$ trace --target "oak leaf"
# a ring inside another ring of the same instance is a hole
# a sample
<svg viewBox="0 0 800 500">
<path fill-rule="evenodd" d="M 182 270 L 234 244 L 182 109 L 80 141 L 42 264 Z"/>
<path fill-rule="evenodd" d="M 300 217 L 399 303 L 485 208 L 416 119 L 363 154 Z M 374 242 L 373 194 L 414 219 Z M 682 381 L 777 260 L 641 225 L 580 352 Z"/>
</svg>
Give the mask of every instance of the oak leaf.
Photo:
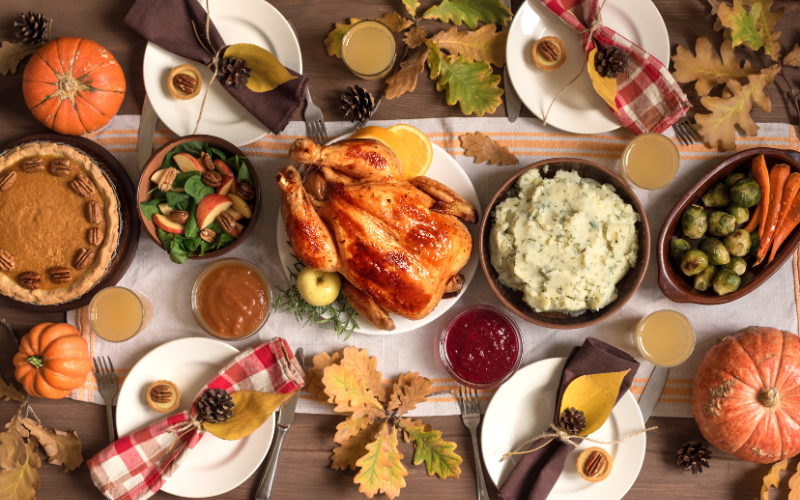
<svg viewBox="0 0 800 500">
<path fill-rule="evenodd" d="M 35 437 L 29 437 L 25 450 L 23 461 L 10 470 L 4 470 L 0 471 L 0 497 L 4 500 L 35 500 L 37 491 L 41 485 L 41 480 L 37 469 L 42 465 L 37 450 L 39 443 Z"/>
<path fill-rule="evenodd" d="M 480 132 L 466 134 L 460 137 L 461 146 L 465 149 L 465 155 L 469 157 L 474 157 L 476 163 L 482 163 L 487 162 L 494 165 L 512 165 L 520 163 L 518 158 L 506 147 Z"/>
<path fill-rule="evenodd" d="M 31 46 L 18 41 L 13 42 L 5 41 L 0 43 L 0 75 L 12 74 L 16 73 L 18 64 L 27 56 L 36 52 L 44 44 L 39 44 Z"/>
<path fill-rule="evenodd" d="M 49 429 L 44 427 L 33 420 L 27 418 L 22 421 L 24 426 L 30 431 L 30 434 L 36 437 L 43 448 L 48 457 L 48 463 L 55 465 L 63 465 L 66 472 L 73 470 L 79 466 L 83 461 L 81 450 L 81 441 L 75 431 L 67 432 L 53 429 Z"/>
<path fill-rule="evenodd" d="M 751 7 L 751 15 L 754 7 L 759 4 L 760 8 L 756 20 L 756 26 L 760 31 L 762 35 L 762 41 L 766 53 L 776 62 L 780 57 L 781 47 L 778 41 L 782 33 L 779 31 L 775 31 L 775 27 L 784 14 L 795 9 L 798 5 L 793 5 L 781 7 L 772 11 L 774 0 L 742 0 L 743 4 Z"/>
<path fill-rule="evenodd" d="M 385 423 L 381 421 L 370 425 L 358 431 L 351 437 L 347 440 L 343 442 L 337 447 L 333 449 L 332 463 L 331 467 L 335 470 L 346 470 L 349 466 L 352 470 L 356 470 L 356 463 L 360 458 L 366 454 L 366 446 L 374 440 L 378 431 Z"/>
<path fill-rule="evenodd" d="M 796 67 L 800 67 L 800 45 L 796 44 L 795 45 L 791 52 L 785 55 L 783 59 L 783 65 Z"/>
<path fill-rule="evenodd" d="M 386 418 L 386 413 L 382 410 L 372 407 L 362 407 L 353 412 L 349 417 L 337 425 L 337 431 L 334 437 L 334 443 L 341 444 L 350 439 L 361 431 L 374 423 L 377 418 Z"/>
<path fill-rule="evenodd" d="M 395 32 L 399 32 L 407 28 L 413 24 L 413 22 L 409 20 L 404 18 L 395 12 L 388 12 L 381 17 L 376 19 L 375 20 L 387 26 L 391 31 Z"/>
<path fill-rule="evenodd" d="M 403 5 L 404 5 L 409 13 L 412 17 L 416 17 L 416 11 L 420 4 L 419 0 L 402 0 Z"/>
<path fill-rule="evenodd" d="M 427 33 L 424 28 L 419 26 L 415 26 L 408 30 L 404 39 L 405 44 L 408 45 L 409 48 L 414 49 L 418 47 L 425 42 L 427 37 Z"/>
<path fill-rule="evenodd" d="M 732 79 L 739 79 L 759 72 L 751 68 L 749 61 L 742 67 L 737 59 L 730 39 L 725 39 L 720 48 L 720 55 L 716 54 L 710 41 L 705 36 L 697 39 L 695 47 L 695 56 L 689 50 L 680 45 L 676 48 L 676 53 L 672 58 L 675 69 L 672 76 L 680 83 L 688 83 L 696 80 L 695 89 L 700 96 L 708 95 L 715 85 L 723 84 Z"/>
<path fill-rule="evenodd" d="M 393 387 L 393 391 L 387 409 L 389 412 L 396 411 L 398 417 L 414 409 L 417 404 L 424 402 L 427 395 L 431 393 L 432 388 L 432 384 L 430 380 L 421 376 L 415 372 L 408 372 L 399 377 L 397 382 Z"/>
<path fill-rule="evenodd" d="M 318 403 L 322 404 L 335 402 L 333 397 L 327 395 L 324 391 L 325 387 L 322 381 L 324 369 L 329 366 L 340 363 L 342 357 L 340 353 L 335 352 L 331 356 L 324 352 L 312 358 L 313 366 L 308 371 L 309 383 L 308 388 L 311 393 L 317 395 Z"/>
<path fill-rule="evenodd" d="M 357 18 L 350 18 L 349 24 L 339 23 L 335 23 L 335 28 L 328 33 L 324 41 L 327 51 L 328 56 L 334 56 L 341 59 L 342 55 L 341 50 L 343 38 L 348 29 L 354 24 L 361 21 Z"/>
<path fill-rule="evenodd" d="M 463 461 L 461 457 L 454 452 L 457 447 L 456 443 L 441 440 L 442 432 L 434 430 L 427 430 L 421 425 L 410 425 L 404 420 L 399 424 L 415 444 L 415 452 L 413 460 L 414 465 L 418 465 L 424 461 L 428 475 L 436 474 L 443 479 L 448 477 L 459 478 L 461 470 L 459 466 Z"/>
<path fill-rule="evenodd" d="M 4 401 L 13 400 L 21 402 L 24 402 L 26 396 L 14 386 L 5 382 L 1 377 L 0 379 L 0 401 Z"/>
<path fill-rule="evenodd" d="M 493 113 L 502 102 L 501 98 L 503 91 L 499 86 L 501 76 L 494 74 L 488 62 L 473 62 L 463 56 L 451 56 L 441 57 L 441 68 L 437 83 L 437 91 L 446 90 L 446 103 L 451 106 L 458 103 L 463 114 L 468 115 L 474 113 L 478 116 L 482 116 L 486 113 Z"/>
<path fill-rule="evenodd" d="M 383 377 L 382 373 L 377 371 L 377 357 L 369 357 L 366 349 L 359 350 L 355 347 L 349 347 L 344 349 L 343 354 L 343 358 L 340 365 L 353 371 L 357 376 L 365 381 L 366 386 L 381 402 L 385 402 L 387 399 L 386 387 L 383 381 Z"/>
<path fill-rule="evenodd" d="M 387 88 L 386 89 L 386 99 L 392 99 L 399 97 L 405 93 L 413 91 L 416 87 L 418 76 L 424 69 L 425 62 L 428 56 L 428 49 L 424 50 L 419 50 L 410 56 L 400 64 L 400 69 L 393 75 L 386 79 Z"/>
<path fill-rule="evenodd" d="M 757 21 L 762 11 L 762 7 L 759 3 L 752 6 L 749 13 L 740 0 L 734 0 L 733 7 L 725 3 L 720 5 L 718 12 L 718 16 L 723 26 L 731 30 L 732 41 L 733 47 L 746 43 L 754 51 L 764 46 L 763 41 L 764 32 L 757 25 Z"/>
<path fill-rule="evenodd" d="M 4 469 L 9 470 L 24 462 L 26 455 L 26 446 L 23 438 L 29 437 L 29 432 L 22 424 L 21 410 L 17 412 L 5 426 L 8 430 L 0 434 L 0 469 Z"/>
<path fill-rule="evenodd" d="M 406 485 L 404 477 L 408 475 L 408 472 L 401 462 L 403 455 L 397 450 L 397 429 L 382 423 L 374 441 L 366 446 L 367 453 L 355 463 L 359 470 L 354 479 L 355 484 L 359 484 L 359 492 L 364 493 L 367 498 L 373 498 L 376 493 L 384 493 L 390 500 L 399 495 L 401 489 Z"/>
<path fill-rule="evenodd" d="M 383 410 L 383 407 L 370 390 L 366 388 L 365 380 L 357 376 L 355 372 L 341 365 L 334 365 L 327 367 L 324 371 L 323 382 L 325 385 L 325 392 L 330 396 L 334 396 L 337 407 L 333 410 L 341 413 L 346 411 L 353 412 L 361 406 L 372 407 Z"/>
<path fill-rule="evenodd" d="M 428 431 L 432 430 L 432 426 L 429 424 L 423 424 L 421 420 L 412 420 L 409 418 L 401 418 L 399 421 L 407 426 L 411 428 L 418 427 L 422 427 L 424 431 Z M 405 442 L 409 444 L 412 440 L 411 436 L 406 428 L 401 426 L 401 428 L 403 431 L 403 437 Z"/>
<path fill-rule="evenodd" d="M 474 61 L 485 61 L 500 68 L 505 64 L 506 58 L 505 50 L 508 31 L 496 32 L 496 24 L 488 24 L 473 32 L 464 30 L 459 31 L 455 26 L 446 31 L 442 31 L 433 36 L 431 40 L 437 43 L 440 48 L 446 50 L 454 55 L 463 55 Z"/>
<path fill-rule="evenodd" d="M 477 28 L 477 23 L 492 24 L 497 23 L 504 24 L 513 17 L 511 11 L 499 0 L 443 0 L 440 4 L 429 8 L 423 15 L 423 19 L 433 19 L 444 22 L 451 22 L 458 27 L 463 23 L 473 30 Z"/>
<path fill-rule="evenodd" d="M 430 72 L 430 76 L 431 80 L 436 80 L 441 73 L 442 61 L 443 54 L 441 52 L 437 43 L 432 41 L 426 41 L 426 45 L 429 49 L 427 58 L 427 62 Z"/>
</svg>

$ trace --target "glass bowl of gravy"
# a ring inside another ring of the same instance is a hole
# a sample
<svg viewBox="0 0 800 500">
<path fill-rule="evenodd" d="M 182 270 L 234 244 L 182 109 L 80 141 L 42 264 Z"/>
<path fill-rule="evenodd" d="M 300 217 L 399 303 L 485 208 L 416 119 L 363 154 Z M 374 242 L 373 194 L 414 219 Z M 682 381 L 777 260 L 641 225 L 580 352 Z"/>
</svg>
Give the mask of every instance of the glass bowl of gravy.
<svg viewBox="0 0 800 500">
<path fill-rule="evenodd" d="M 253 335 L 261 329 L 269 317 L 272 295 L 268 280 L 259 269 L 249 262 L 241 259 L 230 258 L 216 261 L 205 268 L 194 281 L 191 294 L 191 306 L 194 317 L 198 324 L 206 333 L 220 340 L 229 341 L 245 339 Z"/>
</svg>

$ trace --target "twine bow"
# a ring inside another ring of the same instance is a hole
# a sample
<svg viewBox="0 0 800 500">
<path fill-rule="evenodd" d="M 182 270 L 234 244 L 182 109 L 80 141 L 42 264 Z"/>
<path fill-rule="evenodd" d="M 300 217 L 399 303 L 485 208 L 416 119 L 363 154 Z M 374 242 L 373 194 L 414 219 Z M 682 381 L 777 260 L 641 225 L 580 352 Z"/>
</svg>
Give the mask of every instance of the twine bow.
<svg viewBox="0 0 800 500">
<path fill-rule="evenodd" d="M 573 441 L 576 440 L 587 441 L 599 444 L 609 445 L 614 444 L 621 443 L 631 438 L 649 431 L 657 429 L 657 427 L 651 427 L 628 435 L 613 441 L 602 441 L 586 436 L 572 435 L 560 429 L 551 423 L 549 429 L 544 431 L 535 437 L 525 443 L 512 452 L 505 453 L 499 461 L 502 462 L 512 455 L 522 455 L 536 451 L 548 445 L 555 439 L 574 447 L 578 447 L 580 443 Z M 532 443 L 544 438 L 552 438 L 538 447 L 530 450 L 520 451 Z"/>
<path fill-rule="evenodd" d="M 213 48 L 213 44 L 210 39 L 210 7 L 209 0 L 206 0 L 206 10 L 207 14 L 205 20 L 205 31 L 204 36 L 208 43 L 208 47 L 204 44 L 197 31 L 194 21 L 191 21 L 195 35 L 203 48 L 212 56 L 212 60 L 207 65 L 209 69 L 213 71 L 212 77 L 205 89 L 198 117 L 192 135 L 196 134 L 202 117 L 208 93 L 211 86 L 216 79 L 219 72 L 219 68 L 222 54 L 225 48 L 224 46 L 217 50 Z"/>
<path fill-rule="evenodd" d="M 166 430 L 167 433 L 173 434 L 178 434 L 176 439 L 169 448 L 168 451 L 171 451 L 172 447 L 185 435 L 193 430 L 194 430 L 201 434 L 205 432 L 205 430 L 202 425 L 203 419 L 198 419 L 197 415 L 190 415 L 190 419 L 170 426 Z"/>
</svg>

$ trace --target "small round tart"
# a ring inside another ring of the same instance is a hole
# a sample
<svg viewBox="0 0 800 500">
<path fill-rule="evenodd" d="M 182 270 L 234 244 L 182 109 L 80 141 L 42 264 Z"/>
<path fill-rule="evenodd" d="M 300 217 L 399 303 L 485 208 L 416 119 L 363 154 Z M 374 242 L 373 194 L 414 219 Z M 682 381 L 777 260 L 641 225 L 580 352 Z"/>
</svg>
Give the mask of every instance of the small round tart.
<svg viewBox="0 0 800 500">
<path fill-rule="evenodd" d="M 604 449 L 597 447 L 591 447 L 581 452 L 577 459 L 577 469 L 582 478 L 591 482 L 599 482 L 605 480 L 610 474 L 612 467 L 612 460 L 610 454 Z"/>
<path fill-rule="evenodd" d="M 60 304 L 78 298 L 94 286 L 104 275 L 118 245 L 120 226 L 119 203 L 113 188 L 99 167 L 86 155 L 67 145 L 44 142 L 22 144 L 0 157 L 0 239 L 0 293 L 18 301 L 40 305 Z"/>
<path fill-rule="evenodd" d="M 189 100 L 195 97 L 199 94 L 202 87 L 202 77 L 199 71 L 194 66 L 187 64 L 183 64 L 172 69 L 168 76 L 168 89 L 172 96 L 181 100 Z"/>
<path fill-rule="evenodd" d="M 535 43 L 532 50 L 532 54 L 534 62 L 539 68 L 545 71 L 552 71 L 562 66 L 566 60 L 566 47 L 562 40 L 556 37 L 548 36 L 540 39 Z"/>
<path fill-rule="evenodd" d="M 180 391 L 174 383 L 166 380 L 159 380 L 148 387 L 146 398 L 151 408 L 160 413 L 169 413 L 177 409 L 180 403 Z"/>
</svg>

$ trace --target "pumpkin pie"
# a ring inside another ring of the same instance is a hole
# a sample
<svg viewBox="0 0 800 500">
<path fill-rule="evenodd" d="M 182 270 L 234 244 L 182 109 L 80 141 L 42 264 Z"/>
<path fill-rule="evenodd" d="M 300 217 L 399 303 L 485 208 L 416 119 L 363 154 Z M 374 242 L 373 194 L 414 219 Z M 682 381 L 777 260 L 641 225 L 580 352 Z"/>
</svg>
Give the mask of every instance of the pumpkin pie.
<svg viewBox="0 0 800 500">
<path fill-rule="evenodd" d="M 83 295 L 103 277 L 116 250 L 120 231 L 119 203 L 113 188 L 101 170 L 89 157 L 68 145 L 44 142 L 22 144 L 0 157 L 0 293 L 19 301 L 41 305 L 52 305 L 67 302 Z"/>
</svg>

